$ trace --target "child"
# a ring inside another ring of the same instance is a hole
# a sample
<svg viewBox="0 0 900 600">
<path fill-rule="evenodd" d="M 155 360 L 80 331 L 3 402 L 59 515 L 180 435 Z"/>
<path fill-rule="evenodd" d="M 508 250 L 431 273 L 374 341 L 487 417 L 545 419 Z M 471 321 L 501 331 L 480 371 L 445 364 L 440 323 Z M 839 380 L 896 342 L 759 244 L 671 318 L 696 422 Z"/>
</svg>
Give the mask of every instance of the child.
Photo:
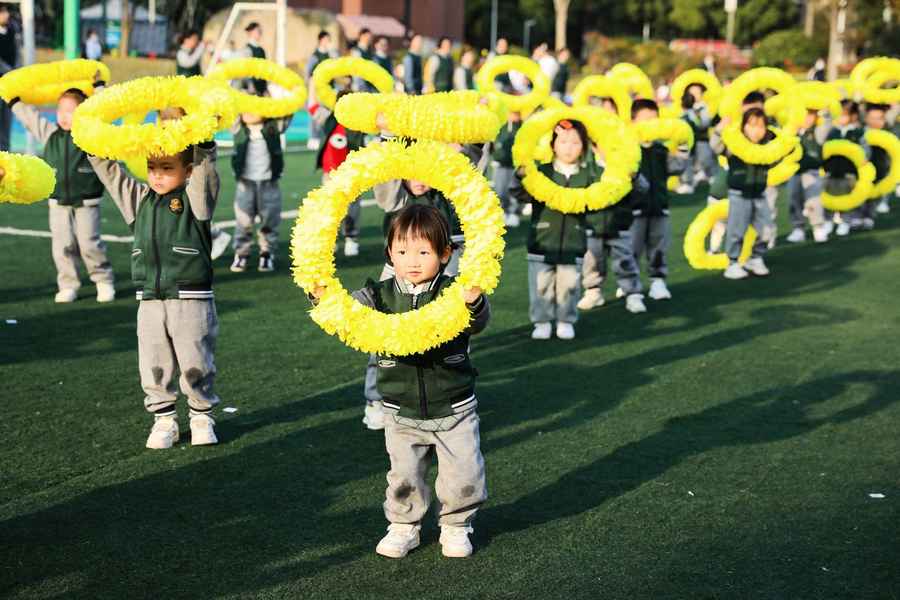
<svg viewBox="0 0 900 600">
<path fill-rule="evenodd" d="M 890 159 L 887 153 L 883 148 L 876 146 L 870 146 L 865 142 L 865 133 L 869 130 L 883 130 L 886 125 L 886 114 L 889 107 L 881 104 L 867 103 L 865 107 L 865 126 L 862 131 L 863 145 L 869 158 L 876 170 L 875 184 L 887 176 L 890 169 Z M 869 199 L 850 213 L 850 225 L 852 229 L 860 228 L 870 230 L 874 228 L 874 219 L 877 207 L 885 198 Z"/>
<path fill-rule="evenodd" d="M 727 152 L 728 164 L 729 209 L 726 228 L 726 250 L 730 263 L 724 274 L 725 278 L 734 280 L 746 278 L 749 271 L 758 276 L 765 276 L 770 273 L 762 258 L 768 248 L 768 236 L 772 230 L 772 214 L 765 196 L 769 169 L 774 165 L 756 165 L 746 163 L 731 152 Z M 752 144 L 765 144 L 775 136 L 768 130 L 766 115 L 761 108 L 753 107 L 743 113 L 741 128 L 744 135 Z M 746 232 L 752 224 L 758 235 L 750 258 L 743 267 L 738 262 Z M 713 149 L 720 154 L 726 150 L 718 138 Z M 725 128 L 730 120 L 726 117 L 722 124 Z"/>
<path fill-rule="evenodd" d="M 264 119 L 256 115 L 243 113 L 232 129 L 235 144 L 232 165 L 237 183 L 234 204 L 237 225 L 234 240 L 235 255 L 230 269 L 234 272 L 244 272 L 252 249 L 255 218 L 259 216 L 261 223 L 258 240 L 260 250 L 258 270 L 262 272 L 274 272 L 281 218 L 282 197 L 279 182 L 283 171 L 284 161 L 280 136 L 287 128 L 291 118 L 275 119 Z"/>
<path fill-rule="evenodd" d="M 507 125 L 501 129 L 493 145 L 492 162 L 493 173 L 492 186 L 500 200 L 505 212 L 505 223 L 507 227 L 518 227 L 520 223 L 516 201 L 510 196 L 510 189 L 514 175 L 514 168 L 512 158 L 512 147 L 515 141 L 515 137 L 522 125 L 521 114 L 515 111 L 509 111 Z"/>
<path fill-rule="evenodd" d="M 566 214 L 549 208 L 521 188 L 517 188 L 521 200 L 532 205 L 530 229 L 527 243 L 530 305 L 530 318 L 534 326 L 532 340 L 549 340 L 552 332 L 552 321 L 556 320 L 556 334 L 559 339 L 569 340 L 575 337 L 574 325 L 578 316 L 576 304 L 578 300 L 581 274 L 580 268 L 586 249 L 586 226 L 584 214 Z M 582 188 L 590 186 L 595 180 L 586 160 L 589 146 L 589 140 L 584 125 L 577 121 L 562 120 L 554 128 L 551 139 L 554 158 L 552 163 L 539 166 L 539 170 L 558 185 L 570 188 Z"/>
<path fill-rule="evenodd" d="M 684 119 L 692 126 L 695 141 L 691 155 L 691 160 L 687 161 L 686 167 L 681 178 L 681 185 L 678 190 L 679 193 L 692 193 L 697 184 L 714 178 L 719 169 L 715 154 L 711 150 L 709 139 L 709 129 L 714 123 L 714 119 L 703 99 L 706 88 L 702 84 L 694 83 L 687 88 L 681 101 L 684 112 Z"/>
<path fill-rule="evenodd" d="M 842 195 L 850 192 L 856 183 L 856 171 L 852 162 L 847 158 L 840 156 L 834 156 L 824 161 L 824 167 L 826 174 L 824 189 L 831 195 Z M 864 143 L 863 137 L 864 131 L 860 125 L 859 114 L 859 104 L 850 100 L 843 100 L 842 105 L 842 112 L 835 125 L 828 133 L 826 141 L 841 139 L 847 140 L 857 144 Z M 835 233 L 842 238 L 850 233 L 850 214 L 843 216 L 839 213 L 832 213 L 830 211 L 826 213 L 826 232 L 830 233 L 831 223 L 838 221 Z"/>
<path fill-rule="evenodd" d="M 642 158 L 639 172 L 647 182 L 647 191 L 632 190 L 633 204 L 635 218 L 631 227 L 631 235 L 635 258 L 639 262 L 642 255 L 646 252 L 651 280 L 649 295 L 654 300 L 671 299 L 671 294 L 665 282 L 668 273 L 667 252 L 671 236 L 669 214 L 669 194 L 667 186 L 668 176 L 682 172 L 690 159 L 686 149 L 672 156 L 662 142 L 642 143 Z M 648 99 L 637 99 L 632 106 L 632 120 L 637 123 L 659 118 L 658 106 L 655 101 Z"/>
<path fill-rule="evenodd" d="M 790 200 L 789 213 L 793 229 L 786 239 L 793 244 L 805 241 L 804 221 L 808 219 L 815 241 L 820 243 L 827 242 L 828 236 L 821 199 L 823 184 L 819 172 L 822 166 L 822 148 L 829 126 L 817 127 L 818 113 L 815 109 L 809 109 L 802 127 L 798 132 L 803 153 L 800 162 L 800 169 L 788 182 L 788 191 Z"/>
<path fill-rule="evenodd" d="M 437 493 L 440 504 L 439 521 L 443 556 L 464 558 L 473 552 L 469 536 L 474 515 L 487 497 L 483 458 L 480 450 L 479 419 L 476 412 L 475 371 L 469 357 L 469 337 L 484 330 L 490 317 L 490 306 L 479 288 L 465 291 L 465 297 L 472 319 L 467 329 L 454 339 L 425 353 L 406 356 L 378 355 L 378 389 L 385 401 L 385 442 L 391 463 L 384 505 L 385 516 L 390 523 L 387 534 L 377 545 L 376 552 L 386 557 L 401 558 L 419 545 L 420 524 L 431 503 L 430 490 L 425 478 L 433 451 L 438 457 Z M 365 288 L 352 294 L 358 301 L 381 312 L 399 313 L 423 306 L 434 299 L 455 280 L 443 272 L 451 256 L 449 224 L 442 213 L 434 207 L 415 204 L 402 209 L 391 222 L 387 235 L 387 253 L 395 270 L 394 278 L 379 282 L 369 281 Z M 323 290 L 316 290 L 316 296 L 320 298 Z"/>
<path fill-rule="evenodd" d="M 219 329 L 213 296 L 210 222 L 218 198 L 219 180 L 215 168 L 215 143 L 211 141 L 174 155 L 148 158 L 148 185 L 129 177 L 118 163 L 93 157 L 89 159 L 134 234 L 132 257 L 132 277 L 137 287 L 138 310 L 137 323 L 139 367 L 146 409 L 156 417 L 145 446 L 152 449 L 170 449 L 179 438 L 176 408 L 175 372 L 180 372 L 180 389 L 188 398 L 192 445 L 216 444 L 215 423 L 209 413 L 220 402 L 213 389 L 215 375 L 214 352 Z"/>
<path fill-rule="evenodd" d="M 87 154 L 74 144 L 70 131 L 73 111 L 87 98 L 81 90 L 72 88 L 64 92 L 57 102 L 57 121 L 55 125 L 42 118 L 37 109 L 14 98 L 10 104 L 13 113 L 44 148 L 43 159 L 56 170 L 56 186 L 49 201 L 49 220 L 52 254 L 57 272 L 58 291 L 55 296 L 55 303 L 74 303 L 81 284 L 78 268 L 79 258 L 83 261 L 90 278 L 96 284 L 96 298 L 98 302 L 112 302 L 115 297 L 114 276 L 111 264 L 107 258 L 106 247 L 100 236 L 100 206 L 104 188 L 88 160 Z M 98 89 L 104 83 L 98 81 L 95 85 Z"/>
</svg>

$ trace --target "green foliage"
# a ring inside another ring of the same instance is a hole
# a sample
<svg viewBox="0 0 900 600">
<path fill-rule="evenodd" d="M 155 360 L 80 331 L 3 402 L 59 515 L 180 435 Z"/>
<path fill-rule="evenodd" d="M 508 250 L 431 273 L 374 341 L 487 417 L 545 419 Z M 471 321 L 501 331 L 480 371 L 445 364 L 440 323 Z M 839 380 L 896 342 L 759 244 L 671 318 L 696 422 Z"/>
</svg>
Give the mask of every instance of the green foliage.
<svg viewBox="0 0 900 600">
<path fill-rule="evenodd" d="M 660 41 L 652 41 L 645 43 L 636 38 L 610 38 L 594 33 L 590 33 L 585 36 L 586 63 L 582 71 L 583 75 L 603 73 L 618 62 L 629 62 L 639 65 L 656 84 L 669 79 L 675 74 L 694 66 L 697 61 L 692 57 L 670 50 L 667 44 Z"/>
<path fill-rule="evenodd" d="M 827 47 L 816 38 L 807 38 L 801 30 L 785 30 L 775 32 L 767 36 L 753 49 L 753 63 L 758 66 L 790 67 L 794 66 L 808 68 L 819 58 L 827 55 Z"/>
</svg>

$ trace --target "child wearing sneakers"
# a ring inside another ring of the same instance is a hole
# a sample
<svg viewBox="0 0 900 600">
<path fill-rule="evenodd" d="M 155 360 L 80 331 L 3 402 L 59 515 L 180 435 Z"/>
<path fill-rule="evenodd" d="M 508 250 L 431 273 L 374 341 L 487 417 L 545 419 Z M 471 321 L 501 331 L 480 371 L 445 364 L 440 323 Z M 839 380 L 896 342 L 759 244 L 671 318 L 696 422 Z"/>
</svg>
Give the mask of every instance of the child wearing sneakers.
<svg viewBox="0 0 900 600">
<path fill-rule="evenodd" d="M 258 270 L 264 272 L 274 271 L 279 235 L 278 228 L 281 222 L 282 195 L 279 182 L 284 166 L 281 136 L 290 122 L 290 117 L 279 119 L 264 119 L 257 115 L 243 113 L 232 129 L 234 140 L 234 152 L 231 162 L 237 184 L 235 193 L 234 208 L 237 221 L 233 245 L 235 253 L 231 268 L 233 272 L 244 272 L 252 249 L 255 220 L 259 215 L 261 226 L 258 233 L 259 255 Z"/>
<path fill-rule="evenodd" d="M 73 112 L 87 97 L 81 90 L 73 88 L 64 92 L 57 102 L 57 123 L 53 124 L 42 117 L 37 109 L 14 98 L 9 103 L 13 113 L 44 148 L 42 157 L 56 172 L 56 186 L 49 200 L 49 226 L 51 234 L 52 257 L 56 267 L 58 291 L 55 296 L 55 303 L 75 302 L 81 283 L 78 267 L 80 258 L 96 288 L 97 302 L 112 302 L 115 297 L 113 269 L 107 257 L 106 247 L 100 236 L 100 205 L 103 193 L 103 186 L 94 171 L 85 152 L 75 145 L 70 132 Z M 104 83 L 98 81 L 94 86 L 100 88 Z"/>
<path fill-rule="evenodd" d="M 880 182 L 888 173 L 890 169 L 890 157 L 884 149 L 878 146 L 870 146 L 865 141 L 865 133 L 869 130 L 883 130 L 886 126 L 886 115 L 889 107 L 881 104 L 868 103 L 865 105 L 864 120 L 865 126 L 862 131 L 862 143 L 871 162 L 876 169 L 875 183 Z M 883 199 L 879 198 L 869 199 L 850 213 L 850 225 L 852 229 L 873 229 L 875 224 L 876 208 Z"/>
<path fill-rule="evenodd" d="M 824 183 L 824 189 L 831 195 L 843 195 L 851 191 L 856 183 L 856 172 L 855 167 L 849 159 L 841 156 L 834 156 L 824 161 L 826 176 Z M 842 139 L 859 144 L 864 143 L 863 136 L 864 132 L 860 124 L 859 113 L 859 105 L 851 100 L 843 100 L 842 105 L 842 113 L 827 135 L 826 141 Z M 847 236 L 850 232 L 850 214 L 832 213 L 828 210 L 825 214 L 826 220 L 826 229 L 829 233 L 833 222 L 837 220 L 836 235 L 842 237 Z"/>
<path fill-rule="evenodd" d="M 829 233 L 825 223 L 824 212 L 821 200 L 823 185 L 822 179 L 819 173 L 823 163 L 821 150 L 831 124 L 816 127 L 819 111 L 808 109 L 802 128 L 798 131 L 802 152 L 799 171 L 788 180 L 789 206 L 789 214 L 793 229 L 786 239 L 789 243 L 800 243 L 806 240 L 805 223 L 807 219 L 812 230 L 814 240 L 819 243 L 827 242 Z"/>
<path fill-rule="evenodd" d="M 511 197 L 510 192 L 515 173 L 512 158 L 512 147 L 515 141 L 515 137 L 522 125 L 521 114 L 515 111 L 510 111 L 508 115 L 508 122 L 500 131 L 493 144 L 492 161 L 492 187 L 500 200 L 505 212 L 505 223 L 507 227 L 518 227 L 520 223 L 516 201 Z"/>
<path fill-rule="evenodd" d="M 117 162 L 89 157 L 91 163 L 134 234 L 132 257 L 132 278 L 137 286 L 138 311 L 137 326 L 139 368 L 145 408 L 156 417 L 145 446 L 152 449 L 170 448 L 180 438 L 176 410 L 176 372 L 180 373 L 179 385 L 190 406 L 191 445 L 217 444 L 211 411 L 220 402 L 213 389 L 215 375 L 214 352 L 219 329 L 213 296 L 210 222 L 218 199 L 219 181 L 215 166 L 216 142 L 210 141 L 172 156 L 148 158 L 148 184 L 130 178 Z"/>
<path fill-rule="evenodd" d="M 464 291 L 471 318 L 469 326 L 454 339 L 425 353 L 403 356 L 377 355 L 377 384 L 385 405 L 385 443 L 391 462 L 384 506 L 385 515 L 390 524 L 387 535 L 377 544 L 376 553 L 387 557 L 401 558 L 420 544 L 420 525 L 431 504 L 431 492 L 425 478 L 434 452 L 439 461 L 436 488 L 439 504 L 440 541 L 443 555 L 449 557 L 467 557 L 473 552 L 469 537 L 474 516 L 487 497 L 484 462 L 481 452 L 475 383 L 476 372 L 469 357 L 469 337 L 484 330 L 490 318 L 490 305 L 478 288 Z M 401 210 L 391 222 L 387 235 L 387 253 L 394 267 L 394 277 L 380 282 L 370 281 L 352 296 L 363 304 L 385 313 L 407 312 L 431 302 L 455 280 L 443 272 L 451 256 L 449 223 L 439 209 L 415 203 Z M 324 290 L 319 289 L 314 295 L 320 298 Z"/>
<path fill-rule="evenodd" d="M 685 114 L 683 118 L 689 123 L 694 133 L 694 144 L 690 157 L 681 176 L 678 192 L 682 194 L 692 193 L 698 183 L 712 180 L 717 174 L 719 167 L 716 157 L 710 146 L 709 137 L 709 131 L 715 122 L 715 115 L 710 112 L 703 98 L 707 88 L 699 83 L 689 85 L 680 101 Z"/>
</svg>

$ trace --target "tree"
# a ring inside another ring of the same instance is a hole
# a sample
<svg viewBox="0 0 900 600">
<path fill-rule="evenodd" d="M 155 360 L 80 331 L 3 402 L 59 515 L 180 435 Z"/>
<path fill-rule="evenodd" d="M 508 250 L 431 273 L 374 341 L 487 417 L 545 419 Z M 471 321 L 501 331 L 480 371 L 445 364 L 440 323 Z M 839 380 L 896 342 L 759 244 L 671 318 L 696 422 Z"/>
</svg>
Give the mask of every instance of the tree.
<svg viewBox="0 0 900 600">
<path fill-rule="evenodd" d="M 132 17 L 130 4 L 130 0 L 121 0 L 121 35 L 119 47 L 120 56 L 127 56 L 129 52 L 130 36 L 131 31 Z"/>
<path fill-rule="evenodd" d="M 556 50 L 563 48 L 567 45 L 566 34 L 567 21 L 568 17 L 568 11 L 572 0 L 554 0 L 555 18 L 555 46 Z"/>
</svg>

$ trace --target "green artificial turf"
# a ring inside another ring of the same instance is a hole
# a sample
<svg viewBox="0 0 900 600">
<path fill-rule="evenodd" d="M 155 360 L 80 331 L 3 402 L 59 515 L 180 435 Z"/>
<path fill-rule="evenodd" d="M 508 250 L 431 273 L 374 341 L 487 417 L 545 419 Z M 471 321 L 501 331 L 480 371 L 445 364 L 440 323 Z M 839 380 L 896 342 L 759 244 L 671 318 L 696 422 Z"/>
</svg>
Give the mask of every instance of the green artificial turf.
<svg viewBox="0 0 900 600">
<path fill-rule="evenodd" d="M 77 304 L 54 306 L 55 276 L 47 239 L 0 235 L 0 444 L 0 596 L 23 598 L 241 597 L 342 598 L 785 598 L 897 598 L 900 594 L 900 392 L 898 282 L 900 267 L 900 217 L 881 217 L 875 230 L 820 245 L 780 243 L 768 258 L 773 276 L 730 283 L 716 273 L 690 270 L 681 254 L 682 233 L 704 202 L 700 197 L 673 201 L 672 301 L 650 304 L 647 315 L 628 315 L 620 300 L 581 316 L 575 341 L 530 341 L 523 227 L 509 232 L 502 284 L 493 298 L 494 321 L 473 343 L 490 498 L 475 522 L 476 555 L 466 560 L 442 559 L 432 516 L 423 528 L 423 546 L 404 560 L 392 561 L 373 554 L 385 526 L 381 508 L 388 462 L 381 433 L 368 431 L 361 423 L 364 357 L 322 332 L 307 316 L 308 302 L 287 274 L 290 222 L 284 222 L 277 274 L 231 274 L 227 255 L 217 263 L 216 301 L 220 320 L 217 392 L 237 413 L 218 413 L 219 446 L 198 448 L 182 443 L 168 452 L 143 449 L 151 421 L 141 405 L 128 244 L 109 244 L 121 295 L 112 305 L 97 305 L 89 282 Z M 343 281 L 357 287 L 381 269 L 380 211 L 366 208 L 361 258 L 337 260 Z M 290 156 L 283 185 L 288 209 L 316 182 L 309 153 Z M 46 206 L 0 206 L 0 225 L 46 230 Z M 223 163 L 223 192 L 216 219 L 230 219 L 233 179 Z M 104 206 L 104 233 L 128 233 L 111 203 Z M 781 234 L 788 232 L 782 205 Z"/>
</svg>

